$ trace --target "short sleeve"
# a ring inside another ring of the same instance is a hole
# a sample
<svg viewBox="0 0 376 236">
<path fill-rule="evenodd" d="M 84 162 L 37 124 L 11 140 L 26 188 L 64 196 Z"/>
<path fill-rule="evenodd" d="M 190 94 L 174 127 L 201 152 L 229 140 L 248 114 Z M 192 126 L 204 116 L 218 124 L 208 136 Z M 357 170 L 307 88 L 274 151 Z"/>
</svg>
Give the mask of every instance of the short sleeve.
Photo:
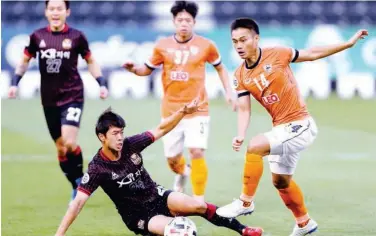
<svg viewBox="0 0 376 236">
<path fill-rule="evenodd" d="M 83 176 L 80 184 L 78 188 L 78 191 L 80 191 L 90 196 L 99 186 L 101 181 L 101 174 L 97 169 L 94 164 L 90 164 L 89 167 L 88 171 Z"/>
<path fill-rule="evenodd" d="M 214 42 L 210 42 L 208 54 L 208 58 L 207 61 L 208 62 L 214 66 L 217 66 L 221 64 L 221 57 L 219 51 L 216 46 Z"/>
<path fill-rule="evenodd" d="M 128 148 L 132 150 L 134 152 L 139 153 L 141 152 L 147 147 L 153 143 L 155 139 L 152 133 L 148 131 L 146 131 L 146 132 L 132 136 L 129 137 L 124 140 L 124 146 L 128 144 Z"/>
<path fill-rule="evenodd" d="M 78 47 L 78 51 L 82 58 L 86 59 L 90 58 L 91 54 L 88 41 L 86 37 L 83 33 L 81 33 L 79 38 Z"/>
<path fill-rule="evenodd" d="M 148 61 L 145 62 L 145 65 L 149 68 L 153 70 L 158 68 L 164 61 L 163 56 L 160 50 L 162 50 L 159 47 L 159 43 L 157 43 L 157 44 L 154 48 L 151 56 Z"/>
<path fill-rule="evenodd" d="M 240 68 L 239 70 L 238 68 L 234 74 L 233 82 L 233 86 L 236 91 L 238 95 L 242 93 L 247 92 L 247 89 L 245 88 L 241 78 Z"/>
<path fill-rule="evenodd" d="M 24 54 L 30 57 L 36 57 L 36 53 L 37 53 L 39 49 L 36 40 L 37 42 L 36 37 L 34 33 L 29 36 L 29 44 L 25 47 L 24 52 Z"/>
<path fill-rule="evenodd" d="M 289 47 L 279 47 L 275 49 L 278 50 L 278 56 L 280 60 L 281 60 L 284 65 L 287 65 L 292 62 L 295 62 L 299 55 L 298 49 L 297 51 L 296 49 Z"/>
</svg>

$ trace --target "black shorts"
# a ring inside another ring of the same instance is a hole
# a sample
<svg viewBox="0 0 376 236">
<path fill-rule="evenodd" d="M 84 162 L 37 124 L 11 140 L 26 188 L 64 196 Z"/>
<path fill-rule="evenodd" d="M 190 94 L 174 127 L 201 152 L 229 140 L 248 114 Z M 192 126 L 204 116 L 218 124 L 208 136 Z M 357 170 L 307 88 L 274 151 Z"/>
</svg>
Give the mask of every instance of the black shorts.
<svg viewBox="0 0 376 236">
<path fill-rule="evenodd" d="M 55 142 L 61 135 L 61 129 L 62 125 L 70 125 L 78 127 L 80 126 L 80 124 L 83 108 L 83 103 L 74 102 L 58 107 L 59 106 L 53 107 L 43 107 L 46 120 L 49 131 L 52 138 Z"/>
<path fill-rule="evenodd" d="M 173 217 L 168 207 L 167 201 L 168 197 L 172 192 L 172 191 L 164 189 L 161 185 L 157 187 L 160 189 L 159 193 L 162 193 L 162 196 L 158 195 L 154 200 L 146 204 L 146 205 L 143 209 L 139 209 L 130 213 L 128 209 L 124 209 L 124 215 L 120 210 L 119 212 L 122 217 L 123 222 L 125 223 L 129 230 L 133 231 L 137 235 L 139 234 L 145 236 L 151 236 L 155 235 L 148 231 L 148 224 L 151 218 L 157 215 L 161 215 L 169 217 Z"/>
</svg>

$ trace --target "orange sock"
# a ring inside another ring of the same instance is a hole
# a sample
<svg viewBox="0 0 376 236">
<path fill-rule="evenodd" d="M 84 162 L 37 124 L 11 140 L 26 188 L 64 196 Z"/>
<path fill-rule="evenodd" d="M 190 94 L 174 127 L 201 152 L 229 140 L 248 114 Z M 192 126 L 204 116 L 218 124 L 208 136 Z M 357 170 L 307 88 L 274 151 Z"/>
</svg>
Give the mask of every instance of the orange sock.
<svg viewBox="0 0 376 236">
<path fill-rule="evenodd" d="M 284 189 L 280 189 L 278 190 L 281 197 L 287 207 L 291 210 L 295 217 L 298 224 L 300 224 L 308 221 L 309 217 L 307 211 L 304 201 L 303 193 L 302 192 L 298 185 L 292 180 L 291 181 L 288 187 Z"/>
<path fill-rule="evenodd" d="M 202 157 L 203 158 L 193 159 L 192 158 L 191 175 L 191 180 L 193 192 L 194 195 L 198 196 L 202 196 L 204 195 L 207 181 L 208 174 L 208 170 L 205 159 Z"/>
<path fill-rule="evenodd" d="M 249 201 L 248 202 L 252 201 L 256 191 L 258 184 L 263 172 L 263 163 L 262 156 L 255 154 L 247 153 L 246 155 L 244 167 L 243 182 L 243 189 L 242 194 L 240 198 L 245 201 Z"/>
<path fill-rule="evenodd" d="M 182 174 L 180 175 L 184 174 L 186 165 L 186 161 L 184 157 L 184 156 L 181 155 L 175 162 L 169 162 L 169 166 L 171 170 L 177 174 Z"/>
</svg>

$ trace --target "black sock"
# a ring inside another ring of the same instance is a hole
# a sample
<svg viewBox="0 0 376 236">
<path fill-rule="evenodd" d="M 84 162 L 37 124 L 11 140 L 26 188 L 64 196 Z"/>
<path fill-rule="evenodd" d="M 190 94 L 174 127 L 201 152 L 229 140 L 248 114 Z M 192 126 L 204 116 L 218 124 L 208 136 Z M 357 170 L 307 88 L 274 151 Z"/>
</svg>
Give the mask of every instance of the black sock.
<svg viewBox="0 0 376 236">
<path fill-rule="evenodd" d="M 83 176 L 83 160 L 82 153 L 80 147 L 77 147 L 75 151 L 70 153 L 67 153 L 67 155 L 63 157 L 59 156 L 59 164 L 61 169 L 71 184 L 73 189 L 77 189 L 77 185 L 76 180 L 81 177 Z"/>
<path fill-rule="evenodd" d="M 74 178 L 73 179 L 71 172 L 72 174 L 72 169 L 71 164 L 65 156 L 63 157 L 60 156 L 59 159 L 59 165 L 62 171 L 65 175 L 68 180 L 71 184 L 73 189 L 77 188 L 77 185 Z"/>
<path fill-rule="evenodd" d="M 82 154 L 81 149 L 78 145 L 76 149 L 76 150 L 70 153 L 67 153 L 67 156 L 70 167 L 70 171 L 69 174 L 71 178 L 74 181 L 83 176 L 83 158 Z"/>
<path fill-rule="evenodd" d="M 200 215 L 203 217 L 207 220 L 213 224 L 217 226 L 225 227 L 233 230 L 241 234 L 243 233 L 243 229 L 247 228 L 246 227 L 246 226 L 242 224 L 237 220 L 235 218 L 231 219 L 225 218 L 218 215 L 216 213 L 217 206 L 207 203 L 207 210 L 205 214 L 206 215 Z"/>
</svg>

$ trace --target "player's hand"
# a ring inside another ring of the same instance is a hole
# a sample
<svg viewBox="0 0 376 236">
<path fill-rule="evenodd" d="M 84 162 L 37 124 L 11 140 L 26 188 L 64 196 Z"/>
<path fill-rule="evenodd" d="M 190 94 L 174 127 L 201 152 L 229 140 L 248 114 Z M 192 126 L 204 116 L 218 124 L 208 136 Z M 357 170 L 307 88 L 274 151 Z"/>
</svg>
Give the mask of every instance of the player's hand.
<svg viewBox="0 0 376 236">
<path fill-rule="evenodd" d="M 18 88 L 17 86 L 11 86 L 8 91 L 8 98 L 12 99 L 16 98 L 17 94 Z"/>
<path fill-rule="evenodd" d="M 108 95 L 108 90 L 105 86 L 101 86 L 100 89 L 100 98 L 102 99 L 106 99 Z"/>
<path fill-rule="evenodd" d="M 198 111 L 201 111 L 201 108 L 200 107 L 205 103 L 203 102 L 200 103 L 198 98 L 197 98 L 195 99 L 191 102 L 190 103 L 185 105 L 181 110 L 184 114 L 191 114 Z"/>
<path fill-rule="evenodd" d="M 228 105 L 229 103 L 230 107 L 231 105 L 232 111 L 237 111 L 238 107 L 238 105 L 237 101 L 232 98 L 232 94 L 226 94 L 225 98 Z"/>
<path fill-rule="evenodd" d="M 355 45 L 359 39 L 364 39 L 367 35 L 368 37 L 368 31 L 364 29 L 362 29 L 360 30 L 353 35 L 348 41 L 348 42 L 351 47 Z"/>
<path fill-rule="evenodd" d="M 233 138 L 232 146 L 234 151 L 239 151 L 244 141 L 244 137 L 238 136 L 237 136 Z"/>
<path fill-rule="evenodd" d="M 134 73 L 134 69 L 135 65 L 134 62 L 130 61 L 128 61 L 124 63 L 122 67 L 131 72 Z"/>
</svg>

